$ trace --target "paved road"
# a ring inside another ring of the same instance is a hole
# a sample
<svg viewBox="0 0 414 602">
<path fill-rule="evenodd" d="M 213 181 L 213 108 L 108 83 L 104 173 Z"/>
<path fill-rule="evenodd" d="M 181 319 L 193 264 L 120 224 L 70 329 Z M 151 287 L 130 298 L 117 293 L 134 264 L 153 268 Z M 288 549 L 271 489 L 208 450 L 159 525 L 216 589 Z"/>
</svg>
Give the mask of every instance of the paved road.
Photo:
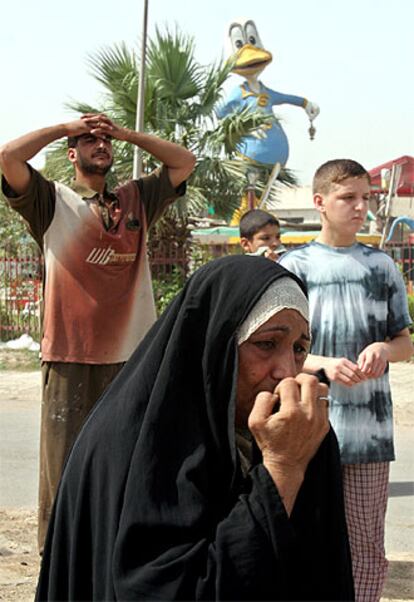
<svg viewBox="0 0 414 602">
<path fill-rule="evenodd" d="M 37 504 L 38 460 L 40 407 L 40 386 L 41 380 L 39 371 L 28 372 L 8 371 L 0 371 L 0 507 L 20 507 L 35 508 Z"/>
<path fill-rule="evenodd" d="M 35 508 L 37 503 L 38 459 L 40 404 L 40 378 L 39 373 L 0 372 L 0 507 L 12 507 Z M 389 504 L 387 513 L 386 546 L 388 555 L 393 558 L 414 561 L 414 448 L 412 440 L 413 431 L 411 403 L 406 413 L 399 408 L 396 423 L 395 432 L 397 461 L 392 463 Z M 400 382 L 408 382 L 409 374 L 412 383 L 412 374 L 409 369 L 397 376 Z M 407 386 L 403 393 L 407 397 Z M 414 364 L 410 365 L 414 373 Z"/>
<path fill-rule="evenodd" d="M 396 461 L 391 464 L 389 495 L 388 507 L 386 519 L 386 535 L 385 539 L 387 552 L 394 558 L 411 558 L 414 562 L 414 461 L 413 428 L 409 426 L 397 426 L 395 429 Z"/>
<path fill-rule="evenodd" d="M 397 461 L 391 464 L 390 496 L 386 522 L 386 543 L 387 555 L 390 560 L 389 573 L 381 602 L 414 602 L 414 447 L 412 443 L 414 420 L 414 409 L 413 364 L 396 364 L 391 367 L 391 381 L 394 393 L 395 407 L 395 430 Z M 40 409 L 40 373 L 0 371 L 0 508 L 14 510 L 21 508 L 33 511 L 37 505 L 38 458 Z M 33 546 L 33 554 L 24 556 L 24 564 L 33 567 L 31 577 L 26 575 L 28 596 L 27 600 L 32 600 L 36 582 L 38 558 Z M 6 580 L 22 582 L 22 569 L 28 568 L 12 562 L 10 567 L 0 565 L 0 572 Z M 22 600 L 21 591 L 13 600 Z"/>
</svg>

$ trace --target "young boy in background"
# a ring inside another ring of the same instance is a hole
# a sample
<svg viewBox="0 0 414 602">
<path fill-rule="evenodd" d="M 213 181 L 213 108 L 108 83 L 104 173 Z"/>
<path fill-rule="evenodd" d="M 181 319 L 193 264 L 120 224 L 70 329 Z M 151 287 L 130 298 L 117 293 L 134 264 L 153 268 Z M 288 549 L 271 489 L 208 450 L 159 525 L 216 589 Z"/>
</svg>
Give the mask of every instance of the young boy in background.
<svg viewBox="0 0 414 602">
<path fill-rule="evenodd" d="M 259 209 L 252 209 L 245 213 L 240 220 L 240 244 L 245 253 L 256 255 L 262 255 L 272 260 L 277 261 L 281 253 L 285 251 L 285 247 L 281 244 L 281 235 L 279 222 L 274 216 L 267 212 Z"/>
<path fill-rule="evenodd" d="M 352 557 L 357 602 L 379 601 L 388 569 L 384 546 L 384 528 L 388 492 L 389 464 L 394 458 L 392 405 L 387 363 L 409 359 L 413 351 L 408 328 L 410 319 L 404 282 L 392 259 L 384 252 L 357 242 L 356 235 L 366 219 L 370 194 L 370 177 L 366 170 L 354 161 L 341 159 L 327 162 L 316 171 L 313 183 L 314 205 L 321 215 L 322 229 L 315 241 L 286 253 L 280 260 L 281 265 L 298 275 L 308 287 L 312 336 L 311 353 L 305 363 L 305 368 L 312 371 L 323 368 L 332 382 L 330 390 L 330 419 L 338 437 L 341 451 L 345 504 Z"/>
</svg>

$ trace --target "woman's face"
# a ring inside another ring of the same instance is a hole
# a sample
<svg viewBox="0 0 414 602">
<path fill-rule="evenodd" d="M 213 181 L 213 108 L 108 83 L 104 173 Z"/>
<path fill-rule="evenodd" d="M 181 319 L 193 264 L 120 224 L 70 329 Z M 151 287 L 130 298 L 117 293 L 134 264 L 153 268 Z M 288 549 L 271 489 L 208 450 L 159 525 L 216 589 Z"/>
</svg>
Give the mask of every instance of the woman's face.
<svg viewBox="0 0 414 602">
<path fill-rule="evenodd" d="M 239 362 L 236 413 L 236 425 L 245 427 L 256 397 L 261 391 L 272 392 L 283 378 L 295 376 L 301 371 L 309 349 L 310 343 L 308 324 L 305 320 L 296 310 L 284 309 L 271 318 L 254 332 L 239 348 Z"/>
</svg>

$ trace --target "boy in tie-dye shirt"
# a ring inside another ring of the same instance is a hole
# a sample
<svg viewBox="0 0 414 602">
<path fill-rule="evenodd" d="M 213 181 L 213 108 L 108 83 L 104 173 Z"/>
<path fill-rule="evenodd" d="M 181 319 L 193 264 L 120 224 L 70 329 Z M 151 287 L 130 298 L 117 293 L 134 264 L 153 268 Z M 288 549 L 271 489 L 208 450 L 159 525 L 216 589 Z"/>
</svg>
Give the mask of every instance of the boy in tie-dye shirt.
<svg viewBox="0 0 414 602">
<path fill-rule="evenodd" d="M 322 224 L 321 232 L 315 241 L 286 253 L 279 261 L 283 266 L 297 274 L 308 286 L 312 335 L 312 348 L 305 365 L 309 370 L 324 368 L 332 382 L 330 392 L 330 419 L 339 439 L 343 468 L 344 494 L 352 556 L 357 601 L 376 601 L 380 599 L 387 569 L 384 547 L 384 530 L 390 461 L 394 459 L 392 407 L 387 363 L 408 359 L 413 352 L 408 327 L 411 322 L 403 280 L 390 257 L 382 251 L 356 242 L 356 235 L 366 218 L 370 193 L 370 177 L 366 170 L 354 161 L 341 159 L 327 162 L 316 171 L 313 183 L 314 205 L 320 213 Z"/>
</svg>

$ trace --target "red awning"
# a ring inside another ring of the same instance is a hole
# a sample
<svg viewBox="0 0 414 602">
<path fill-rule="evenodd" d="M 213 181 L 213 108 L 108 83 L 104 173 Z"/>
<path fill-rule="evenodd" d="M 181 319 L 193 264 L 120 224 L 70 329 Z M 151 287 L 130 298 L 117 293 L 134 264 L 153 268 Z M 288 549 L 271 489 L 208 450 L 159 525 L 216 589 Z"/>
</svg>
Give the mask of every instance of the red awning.
<svg viewBox="0 0 414 602">
<path fill-rule="evenodd" d="M 401 165 L 401 171 L 398 183 L 397 182 L 396 193 L 399 196 L 414 196 L 414 157 L 408 156 L 402 156 L 402 157 L 392 160 L 369 170 L 373 189 L 379 192 L 387 190 L 382 187 L 381 176 L 382 170 L 388 170 L 391 172 L 393 165 Z"/>
</svg>

